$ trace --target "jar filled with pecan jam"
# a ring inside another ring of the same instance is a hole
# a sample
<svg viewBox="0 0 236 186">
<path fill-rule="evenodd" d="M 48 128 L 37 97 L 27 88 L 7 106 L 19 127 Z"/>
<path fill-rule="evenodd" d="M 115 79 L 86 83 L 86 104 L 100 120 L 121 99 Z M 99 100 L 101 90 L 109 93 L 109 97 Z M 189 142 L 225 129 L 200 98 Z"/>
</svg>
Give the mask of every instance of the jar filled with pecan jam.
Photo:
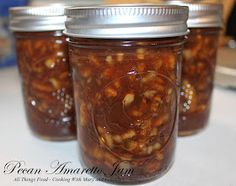
<svg viewBox="0 0 236 186">
<path fill-rule="evenodd" d="M 69 35 L 69 57 L 73 72 L 74 92 L 80 150 L 83 164 L 87 167 L 96 167 L 100 170 L 91 174 L 108 182 L 123 183 L 137 183 L 149 181 L 163 175 L 170 167 L 173 161 L 176 139 L 176 124 L 178 113 L 178 92 L 180 84 L 182 48 L 187 30 L 188 7 L 174 6 L 142 5 L 124 6 L 107 6 L 80 8 L 70 8 L 66 9 L 67 20 L 65 34 Z"/>
<path fill-rule="evenodd" d="M 189 13 L 188 26 L 190 30 L 190 34 L 188 36 L 188 40 L 185 44 L 183 55 L 182 84 L 181 88 L 180 103 L 179 132 L 180 136 L 192 135 L 204 129 L 207 125 L 210 111 L 214 77 L 218 44 L 219 35 L 222 24 L 222 5 L 218 4 L 208 4 L 180 3 L 180 5 L 185 5 L 189 6 Z"/>
<path fill-rule="evenodd" d="M 64 14 L 64 7 L 60 6 L 56 7 L 22 7 L 10 9 L 11 18 L 10 25 L 11 30 L 13 31 L 16 39 L 16 46 L 18 67 L 22 80 L 22 84 L 23 94 L 27 118 L 30 127 L 34 134 L 44 139 L 53 140 L 70 140 L 76 138 L 76 126 L 74 118 L 75 113 L 74 113 L 73 90 L 68 58 L 67 44 L 66 39 L 62 32 L 64 28 L 65 17 Z"/>
</svg>

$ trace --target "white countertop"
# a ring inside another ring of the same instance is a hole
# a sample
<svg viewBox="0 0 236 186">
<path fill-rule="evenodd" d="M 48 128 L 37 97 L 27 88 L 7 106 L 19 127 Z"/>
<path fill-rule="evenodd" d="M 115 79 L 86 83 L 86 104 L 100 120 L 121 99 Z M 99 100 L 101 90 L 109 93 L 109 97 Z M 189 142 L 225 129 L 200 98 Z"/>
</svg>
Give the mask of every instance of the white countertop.
<svg viewBox="0 0 236 186">
<path fill-rule="evenodd" d="M 52 181 L 57 178 L 65 178 L 80 177 L 77 175 L 48 175 L 44 172 L 39 175 L 21 174 L 14 173 L 8 174 L 3 173 L 5 164 L 10 161 L 14 160 L 21 161 L 25 161 L 25 168 L 41 168 L 43 171 L 49 168 L 52 161 L 57 160 L 64 162 L 71 161 L 70 168 L 81 168 L 79 161 L 78 150 L 76 141 L 66 142 L 51 142 L 40 140 L 33 136 L 28 128 L 24 112 L 19 78 L 16 67 L 8 69 L 0 70 L 0 150 L 0 186 L 31 185 L 42 186 L 51 185 L 49 186 L 63 185 L 78 186 L 90 185 L 95 186 L 110 185 L 102 182 L 74 181 L 67 182 L 65 181 Z M 177 148 L 175 162 L 173 166 L 168 173 L 161 178 L 144 185 L 149 186 L 236 186 L 236 91 L 228 90 L 219 88 L 215 88 L 211 116 L 209 126 L 205 131 L 197 135 L 190 137 L 179 138 Z M 50 180 L 43 182 L 13 181 L 18 177 L 22 179 L 26 178 L 49 177 Z M 82 178 L 91 178 L 86 174 L 80 176 Z"/>
</svg>

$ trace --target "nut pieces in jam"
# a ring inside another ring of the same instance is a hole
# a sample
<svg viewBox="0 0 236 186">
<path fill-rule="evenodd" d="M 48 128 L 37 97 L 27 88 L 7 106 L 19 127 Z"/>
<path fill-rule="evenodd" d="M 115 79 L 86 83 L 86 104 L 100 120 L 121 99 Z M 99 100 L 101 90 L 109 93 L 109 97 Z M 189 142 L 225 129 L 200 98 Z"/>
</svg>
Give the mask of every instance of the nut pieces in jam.
<svg viewBox="0 0 236 186">
<path fill-rule="evenodd" d="M 92 175 L 98 178 L 105 178 L 106 181 L 118 183 L 135 183 L 146 182 L 161 176 L 169 169 L 173 161 L 177 132 L 177 125 L 181 68 L 181 56 L 187 30 L 186 24 L 188 9 L 184 7 L 159 5 L 120 5 L 118 6 L 108 6 L 80 8 L 66 8 L 66 14 L 67 18 L 65 34 L 69 36 L 69 58 L 73 73 L 74 91 L 79 143 L 82 162 L 86 167 L 99 167 L 104 174 Z"/>
<path fill-rule="evenodd" d="M 16 41 L 16 46 L 18 62 L 18 66 L 22 80 L 22 84 L 24 100 L 27 118 L 31 129 L 36 135 L 46 139 L 55 140 L 65 140 L 74 139 L 76 134 L 76 127 L 74 117 L 74 106 L 72 80 L 69 67 L 67 49 L 67 44 L 65 38 L 60 31 L 58 32 L 48 32 L 20 33 L 15 33 Z"/>
<path fill-rule="evenodd" d="M 105 178 L 110 181 L 121 182 L 129 182 L 146 181 L 161 176 L 172 164 L 176 140 L 176 122 L 178 110 L 178 96 L 180 81 L 180 62 L 183 37 L 168 39 L 132 40 L 117 41 L 113 40 L 70 39 L 70 61 L 73 71 L 75 101 L 77 113 L 78 125 L 78 132 L 82 158 L 87 167 L 97 166 L 105 172 Z M 133 170 L 129 176 L 116 172 L 112 174 L 115 168 L 118 170 Z M 127 43 L 130 47 L 124 47 Z"/>
<path fill-rule="evenodd" d="M 188 135 L 193 134 L 206 127 L 209 117 L 213 87 L 215 69 L 217 52 L 218 44 L 219 33 L 220 29 L 214 28 L 203 28 L 199 29 L 195 28 L 196 29 L 192 29 L 188 37 L 188 40 L 185 44 L 183 55 L 182 83 L 181 89 L 180 100 L 180 106 L 179 129 L 179 135 Z"/>
<path fill-rule="evenodd" d="M 42 138 L 50 140 L 70 140 L 76 138 L 76 131 L 72 81 L 68 58 L 68 48 L 65 35 L 61 32 L 64 28 L 65 17 L 64 14 L 64 6 L 32 7 L 28 6 L 26 7 L 14 7 L 10 9 L 11 20 L 10 21 L 10 29 L 14 32 L 16 40 L 16 47 L 18 68 L 22 79 L 22 86 L 27 119 L 30 127 L 33 133 Z"/>
</svg>

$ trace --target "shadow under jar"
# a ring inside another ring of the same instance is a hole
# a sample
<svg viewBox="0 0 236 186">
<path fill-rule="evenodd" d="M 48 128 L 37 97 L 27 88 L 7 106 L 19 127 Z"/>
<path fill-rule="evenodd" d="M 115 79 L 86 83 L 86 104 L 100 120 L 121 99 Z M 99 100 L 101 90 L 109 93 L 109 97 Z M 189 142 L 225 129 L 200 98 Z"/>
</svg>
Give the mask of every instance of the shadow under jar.
<svg viewBox="0 0 236 186">
<path fill-rule="evenodd" d="M 182 78 L 180 101 L 179 133 L 180 136 L 185 136 L 194 134 L 204 129 L 207 125 L 209 117 L 211 104 L 211 100 L 213 88 L 215 69 L 220 29 L 222 25 L 222 5 L 218 4 L 196 4 L 181 4 L 189 6 L 189 13 L 188 26 L 190 30 L 190 33 L 184 47 L 183 57 Z"/>
<path fill-rule="evenodd" d="M 72 80 L 70 72 L 68 57 L 68 52 L 66 38 L 63 34 L 64 24 L 65 19 L 64 14 L 64 7 L 20 7 L 10 9 L 11 17 L 10 25 L 11 29 L 14 33 L 16 40 L 17 59 L 18 67 L 22 80 L 22 84 L 23 94 L 27 118 L 30 127 L 34 134 L 35 134 L 41 138 L 49 140 L 71 140 L 76 138 L 76 128 L 75 119 Z"/>
<path fill-rule="evenodd" d="M 97 167 L 100 171 L 91 174 L 108 182 L 119 183 L 138 183 L 150 181 L 163 175 L 172 165 L 176 140 L 179 92 L 181 69 L 181 56 L 187 28 L 186 24 L 188 11 L 187 7 L 169 6 L 137 6 L 111 6 L 88 8 L 70 8 L 66 9 L 67 20 L 65 34 L 69 35 L 69 55 L 73 73 L 74 90 L 78 132 L 78 137 L 82 162 L 87 168 Z M 145 17 L 145 22 L 141 17 Z"/>
</svg>

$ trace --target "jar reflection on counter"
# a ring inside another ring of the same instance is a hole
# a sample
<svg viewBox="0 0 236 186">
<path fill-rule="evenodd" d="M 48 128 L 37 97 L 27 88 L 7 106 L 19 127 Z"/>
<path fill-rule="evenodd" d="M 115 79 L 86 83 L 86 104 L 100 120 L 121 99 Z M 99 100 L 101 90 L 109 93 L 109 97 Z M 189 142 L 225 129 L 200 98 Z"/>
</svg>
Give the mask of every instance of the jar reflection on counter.
<svg viewBox="0 0 236 186">
<path fill-rule="evenodd" d="M 76 128 L 74 116 L 74 110 L 73 89 L 71 76 L 68 59 L 68 52 L 66 38 L 63 34 L 62 31 L 64 27 L 64 17 L 63 13 L 64 7 L 57 8 L 43 7 L 22 7 L 20 8 L 12 8 L 10 12 L 12 16 L 11 23 L 11 28 L 14 32 L 16 40 L 16 47 L 18 68 L 22 79 L 22 87 L 26 113 L 27 119 L 32 132 L 43 139 L 52 140 L 70 140 L 76 138 Z M 58 16 L 62 20 L 58 21 Z M 32 20 L 35 22 L 32 24 Z M 51 20 L 53 24 L 49 22 Z"/>
<path fill-rule="evenodd" d="M 102 170 L 104 174 L 92 175 L 99 178 L 103 178 L 107 181 L 117 183 L 137 183 L 149 181 L 163 175 L 172 165 L 175 148 L 177 129 L 176 123 L 178 114 L 178 108 L 181 68 L 181 56 L 187 28 L 186 23 L 188 10 L 186 7 L 168 6 L 110 6 L 84 9 L 66 8 L 67 21 L 65 34 L 69 35 L 69 57 L 73 72 L 74 91 L 80 149 L 83 164 L 87 167 L 97 167 Z M 132 21 L 140 15 L 146 16 L 145 23 L 139 18 L 139 28 L 133 29 Z M 152 20 L 152 15 L 160 22 L 145 28 L 140 32 L 141 28 Z M 128 27 L 130 35 L 121 35 L 122 31 L 116 28 L 120 24 L 120 29 Z M 176 23 L 180 24 L 175 30 L 171 29 Z M 129 23 L 119 18 L 125 16 Z M 164 25 L 169 22 L 168 30 Z M 96 24 L 92 28 L 89 24 Z M 111 11 L 110 17 L 106 15 Z M 107 26 L 107 22 L 112 23 Z"/>
</svg>

